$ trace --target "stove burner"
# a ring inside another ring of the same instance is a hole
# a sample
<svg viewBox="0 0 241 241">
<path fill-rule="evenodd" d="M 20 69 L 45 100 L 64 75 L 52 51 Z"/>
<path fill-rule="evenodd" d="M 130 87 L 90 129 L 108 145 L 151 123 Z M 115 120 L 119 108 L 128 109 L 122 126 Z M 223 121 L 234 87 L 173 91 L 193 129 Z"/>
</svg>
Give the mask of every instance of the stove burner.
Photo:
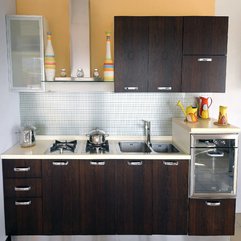
<svg viewBox="0 0 241 241">
<path fill-rule="evenodd" d="M 101 144 L 97 144 L 99 145 L 91 143 L 88 139 L 87 141 L 86 146 L 86 152 L 89 153 L 93 154 L 96 153 L 104 153 L 109 152 L 109 145 L 108 140 L 107 140 Z"/>
<path fill-rule="evenodd" d="M 77 144 L 77 140 L 71 141 L 61 141 L 55 140 L 55 141 L 50 149 L 50 152 L 53 152 L 59 150 L 61 155 L 63 152 L 64 151 L 69 151 L 74 152 Z"/>
</svg>

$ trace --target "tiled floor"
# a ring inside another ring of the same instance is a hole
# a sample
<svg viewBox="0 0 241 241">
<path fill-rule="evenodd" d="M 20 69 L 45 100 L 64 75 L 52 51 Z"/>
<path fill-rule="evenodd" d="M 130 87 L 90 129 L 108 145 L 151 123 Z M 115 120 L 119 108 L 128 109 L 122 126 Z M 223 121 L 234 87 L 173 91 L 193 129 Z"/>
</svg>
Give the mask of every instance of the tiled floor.
<svg viewBox="0 0 241 241">
<path fill-rule="evenodd" d="M 235 236 L 231 236 L 231 237 L 230 241 L 241 241 L 241 213 L 237 214 L 236 215 L 236 220 L 235 227 L 236 225 L 235 230 Z"/>
</svg>

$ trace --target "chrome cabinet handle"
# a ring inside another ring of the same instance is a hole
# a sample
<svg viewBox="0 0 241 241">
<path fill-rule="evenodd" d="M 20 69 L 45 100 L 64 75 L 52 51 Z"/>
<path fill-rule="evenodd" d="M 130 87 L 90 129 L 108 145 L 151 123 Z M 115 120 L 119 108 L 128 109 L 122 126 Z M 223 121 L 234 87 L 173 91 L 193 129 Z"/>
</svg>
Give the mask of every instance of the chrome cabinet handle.
<svg viewBox="0 0 241 241">
<path fill-rule="evenodd" d="M 179 164 L 179 162 L 177 161 L 163 161 L 163 164 L 167 166 L 178 166 Z"/>
<path fill-rule="evenodd" d="M 220 151 L 211 151 L 207 152 L 207 155 L 211 157 L 223 157 L 224 156 L 224 152 Z"/>
<path fill-rule="evenodd" d="M 30 171 L 30 167 L 15 167 L 14 170 L 14 172 L 26 172 Z"/>
<path fill-rule="evenodd" d="M 220 206 L 221 204 L 221 202 L 219 201 L 205 201 L 205 204 L 208 206 L 215 206 L 213 207 L 217 206 Z"/>
<path fill-rule="evenodd" d="M 90 165 L 94 165 L 101 166 L 105 165 L 105 161 L 90 161 Z"/>
<path fill-rule="evenodd" d="M 124 90 L 138 90 L 138 87 L 124 87 Z"/>
<path fill-rule="evenodd" d="M 14 190 L 17 191 L 30 191 L 31 190 L 31 186 L 27 186 L 25 187 L 14 187 Z"/>
<path fill-rule="evenodd" d="M 31 201 L 30 200 L 28 201 L 15 201 L 15 205 L 18 206 L 27 206 L 31 205 Z"/>
<path fill-rule="evenodd" d="M 165 90 L 169 91 L 172 90 L 172 87 L 157 87 L 157 90 Z"/>
<path fill-rule="evenodd" d="M 133 166 L 139 166 L 143 165 L 143 162 L 141 161 L 128 161 L 128 163 L 127 161 L 128 165 Z"/>
<path fill-rule="evenodd" d="M 198 62 L 212 62 L 212 58 L 198 58 Z"/>
<path fill-rule="evenodd" d="M 51 163 L 55 166 L 66 166 L 70 163 L 67 161 L 54 161 Z"/>
</svg>

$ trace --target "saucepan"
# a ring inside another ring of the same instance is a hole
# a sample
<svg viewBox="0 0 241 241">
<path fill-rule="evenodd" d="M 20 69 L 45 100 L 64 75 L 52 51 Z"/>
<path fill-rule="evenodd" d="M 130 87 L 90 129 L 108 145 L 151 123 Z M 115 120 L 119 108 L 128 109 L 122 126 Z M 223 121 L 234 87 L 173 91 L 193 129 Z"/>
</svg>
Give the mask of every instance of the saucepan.
<svg viewBox="0 0 241 241">
<path fill-rule="evenodd" d="M 90 133 L 86 135 L 89 137 L 90 144 L 91 143 L 95 145 L 100 145 L 104 143 L 105 142 L 105 138 L 109 135 L 107 134 L 102 130 L 97 128 L 93 129 L 95 130 L 90 131 Z"/>
</svg>

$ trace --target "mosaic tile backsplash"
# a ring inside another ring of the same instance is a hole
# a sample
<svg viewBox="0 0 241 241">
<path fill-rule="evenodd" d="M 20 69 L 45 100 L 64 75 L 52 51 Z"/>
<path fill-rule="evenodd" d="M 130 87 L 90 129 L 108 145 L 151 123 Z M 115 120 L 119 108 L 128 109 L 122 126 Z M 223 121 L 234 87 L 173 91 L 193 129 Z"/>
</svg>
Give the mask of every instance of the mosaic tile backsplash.
<svg viewBox="0 0 241 241">
<path fill-rule="evenodd" d="M 181 100 L 184 106 L 195 104 L 195 96 L 199 96 L 198 94 L 172 93 L 110 93 L 106 92 L 104 93 L 27 93 L 20 93 L 20 105 L 21 125 L 32 124 L 36 126 L 38 135 L 84 135 L 94 128 L 98 127 L 111 135 L 131 135 L 138 136 L 143 135 L 144 131 L 143 124 L 143 120 L 147 120 L 151 121 L 151 134 L 154 136 L 167 136 L 171 135 L 171 117 L 183 117 L 183 113 L 181 112 L 180 108 L 176 106 L 177 101 Z"/>
</svg>

